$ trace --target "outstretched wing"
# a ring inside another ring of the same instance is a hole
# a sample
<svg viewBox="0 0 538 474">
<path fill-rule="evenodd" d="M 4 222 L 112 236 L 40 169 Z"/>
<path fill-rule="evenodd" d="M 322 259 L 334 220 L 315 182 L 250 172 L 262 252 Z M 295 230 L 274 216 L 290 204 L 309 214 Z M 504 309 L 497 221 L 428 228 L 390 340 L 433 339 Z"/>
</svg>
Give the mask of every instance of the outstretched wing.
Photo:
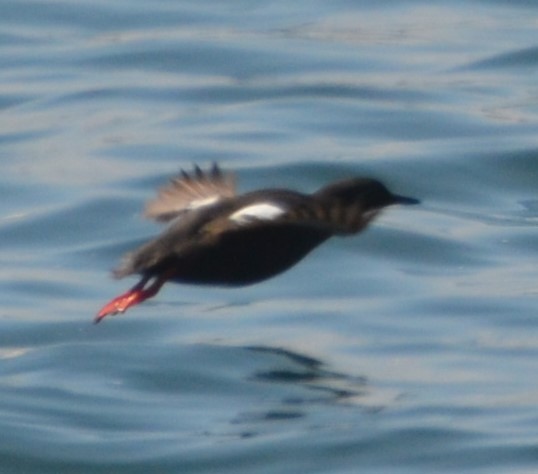
<svg viewBox="0 0 538 474">
<path fill-rule="evenodd" d="M 239 232 L 262 227 L 308 228 L 315 232 L 343 235 L 355 234 L 364 228 L 378 213 L 380 209 L 365 210 L 361 202 L 345 203 L 338 200 L 324 200 L 287 190 L 267 190 L 260 192 L 253 192 L 240 198 L 232 209 L 226 214 L 207 222 L 203 227 L 203 233 L 215 235 L 222 235 L 229 232 Z"/>
<path fill-rule="evenodd" d="M 186 212 L 205 206 L 212 205 L 223 199 L 235 197 L 235 176 L 230 173 L 223 173 L 215 163 L 210 170 L 205 173 L 196 165 L 193 173 L 189 174 L 182 170 L 180 174 L 174 178 L 167 184 L 159 189 L 156 198 L 148 202 L 144 211 L 144 216 L 159 222 L 167 222 Z"/>
</svg>

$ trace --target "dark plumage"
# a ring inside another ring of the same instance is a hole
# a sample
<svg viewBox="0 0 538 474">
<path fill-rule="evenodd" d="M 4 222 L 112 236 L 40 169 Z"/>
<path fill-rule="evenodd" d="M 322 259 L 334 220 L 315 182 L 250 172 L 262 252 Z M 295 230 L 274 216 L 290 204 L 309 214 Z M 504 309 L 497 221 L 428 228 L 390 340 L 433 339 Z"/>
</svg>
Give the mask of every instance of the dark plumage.
<svg viewBox="0 0 538 474">
<path fill-rule="evenodd" d="M 169 226 L 161 235 L 125 256 L 113 275 L 119 278 L 133 274 L 143 275 L 141 281 L 127 292 L 110 301 L 97 315 L 96 322 L 108 315 L 118 313 L 155 295 L 166 281 L 185 283 L 237 286 L 252 284 L 279 274 L 297 263 L 312 250 L 333 235 L 351 235 L 360 231 L 385 207 L 392 204 L 416 204 L 418 200 L 392 194 L 381 182 L 367 178 L 353 178 L 331 184 L 310 195 L 284 189 L 267 189 L 236 195 L 234 176 L 221 171 L 216 164 L 206 173 L 196 166 L 192 175 L 183 172 L 158 191 L 157 197 L 148 203 L 144 215 L 160 222 L 168 222 Z"/>
</svg>

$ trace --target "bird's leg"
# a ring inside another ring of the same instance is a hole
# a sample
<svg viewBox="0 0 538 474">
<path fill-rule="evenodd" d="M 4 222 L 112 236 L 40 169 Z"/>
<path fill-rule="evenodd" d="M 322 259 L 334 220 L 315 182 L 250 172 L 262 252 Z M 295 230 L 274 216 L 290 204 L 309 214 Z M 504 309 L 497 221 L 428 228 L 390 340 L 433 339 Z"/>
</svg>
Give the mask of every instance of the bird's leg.
<svg viewBox="0 0 538 474">
<path fill-rule="evenodd" d="M 167 279 L 165 276 L 156 277 L 155 281 L 146 288 L 144 288 L 149 280 L 153 277 L 150 276 L 144 276 L 136 285 L 126 292 L 113 299 L 102 308 L 97 315 L 94 321 L 95 323 L 99 323 L 102 319 L 108 315 L 112 315 L 125 312 L 130 307 L 138 304 L 156 295 Z"/>
</svg>

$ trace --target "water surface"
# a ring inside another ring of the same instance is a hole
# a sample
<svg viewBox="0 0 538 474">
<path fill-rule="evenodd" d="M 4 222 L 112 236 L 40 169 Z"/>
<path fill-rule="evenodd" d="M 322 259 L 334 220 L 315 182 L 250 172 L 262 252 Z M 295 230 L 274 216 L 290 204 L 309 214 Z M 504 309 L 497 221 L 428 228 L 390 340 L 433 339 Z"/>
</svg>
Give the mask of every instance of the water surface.
<svg viewBox="0 0 538 474">
<path fill-rule="evenodd" d="M 533 2 L 482 1 L 302 2 L 94 2 L 66 0 L 57 2 L 4 1 L 1 8 L 0 159 L 2 164 L 0 218 L 2 308 L 0 314 L 0 456 L 2 473 L 273 472 L 398 472 L 535 473 L 538 467 L 536 358 L 538 354 L 536 287 L 538 149 L 536 8 Z M 391 207 L 361 236 L 330 241 L 289 272 L 265 283 L 238 290 L 169 285 L 154 300 L 94 327 L 90 322 L 100 306 L 135 282 L 110 280 L 108 273 L 123 253 L 159 231 L 138 215 L 144 203 L 177 169 L 216 162 L 237 173 L 240 190 L 283 185 L 310 192 L 330 181 L 353 175 L 375 176 L 396 192 L 421 198 L 421 207 Z"/>
</svg>

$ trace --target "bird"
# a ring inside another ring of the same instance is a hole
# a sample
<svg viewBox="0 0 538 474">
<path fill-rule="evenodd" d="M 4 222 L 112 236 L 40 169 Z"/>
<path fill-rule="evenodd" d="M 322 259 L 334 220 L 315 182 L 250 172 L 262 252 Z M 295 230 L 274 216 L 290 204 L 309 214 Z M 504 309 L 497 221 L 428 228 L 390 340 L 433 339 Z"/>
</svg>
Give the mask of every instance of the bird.
<svg viewBox="0 0 538 474">
<path fill-rule="evenodd" d="M 192 172 L 182 171 L 157 191 L 157 196 L 148 202 L 143 213 L 145 217 L 168 225 L 160 235 L 125 255 L 113 273 L 114 277 L 121 278 L 131 275 L 140 275 L 140 281 L 126 292 L 113 299 L 98 312 L 94 320 L 96 324 L 107 316 L 125 312 L 129 308 L 155 296 L 166 282 L 236 287 L 257 283 L 284 272 L 299 262 L 315 248 L 333 236 L 346 236 L 359 233 L 387 206 L 395 204 L 419 204 L 417 199 L 391 193 L 379 180 L 365 177 L 352 177 L 332 183 L 309 195 L 289 189 L 271 188 L 237 194 L 235 174 L 224 171 L 215 163 L 204 171 L 196 164 Z"/>
</svg>

